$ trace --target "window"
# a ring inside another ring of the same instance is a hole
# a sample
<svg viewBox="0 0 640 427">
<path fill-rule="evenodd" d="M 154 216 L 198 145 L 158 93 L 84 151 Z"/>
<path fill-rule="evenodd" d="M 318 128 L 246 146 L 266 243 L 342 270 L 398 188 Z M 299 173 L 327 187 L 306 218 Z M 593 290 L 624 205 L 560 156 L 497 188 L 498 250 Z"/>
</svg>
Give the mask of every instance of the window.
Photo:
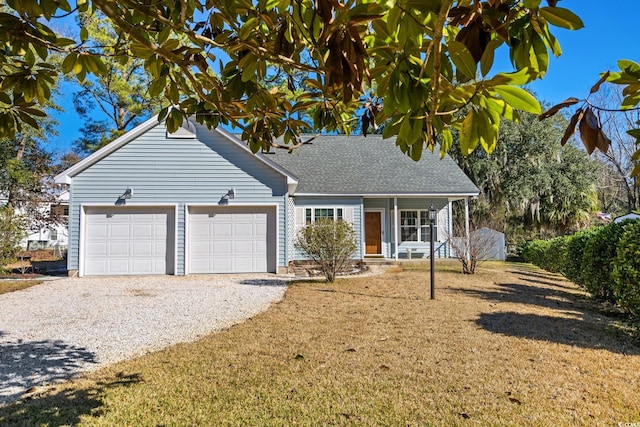
<svg viewBox="0 0 640 427">
<path fill-rule="evenodd" d="M 51 217 L 60 218 L 68 217 L 69 213 L 69 205 L 64 205 L 58 204 L 56 205 L 51 205 L 50 210 Z"/>
<path fill-rule="evenodd" d="M 418 223 L 417 225 L 418 211 L 401 211 L 400 219 L 401 223 L 401 229 L 400 227 L 401 235 L 401 241 L 419 241 L 418 234 Z"/>
<path fill-rule="evenodd" d="M 305 208 L 305 223 L 309 224 L 314 221 L 326 218 L 326 219 L 330 219 L 335 220 L 335 219 L 344 220 L 343 208 Z"/>
<path fill-rule="evenodd" d="M 56 229 L 51 229 L 50 232 L 50 240 L 54 241 L 58 239 L 58 234 Z"/>
<path fill-rule="evenodd" d="M 430 242 L 430 231 L 429 210 L 404 210 L 400 212 L 400 240 L 403 242 Z M 434 226 L 434 240 L 437 240 L 437 228 Z"/>
</svg>

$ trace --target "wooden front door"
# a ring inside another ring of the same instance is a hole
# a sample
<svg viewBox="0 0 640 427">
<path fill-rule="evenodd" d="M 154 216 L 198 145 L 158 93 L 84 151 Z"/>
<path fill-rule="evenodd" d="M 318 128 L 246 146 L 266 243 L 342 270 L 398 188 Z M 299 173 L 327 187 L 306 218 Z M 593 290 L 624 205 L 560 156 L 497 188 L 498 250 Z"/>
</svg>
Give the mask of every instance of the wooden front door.
<svg viewBox="0 0 640 427">
<path fill-rule="evenodd" d="M 381 212 L 377 211 L 372 211 L 368 212 L 365 212 L 365 254 L 378 255 L 382 253 L 381 223 Z"/>
</svg>

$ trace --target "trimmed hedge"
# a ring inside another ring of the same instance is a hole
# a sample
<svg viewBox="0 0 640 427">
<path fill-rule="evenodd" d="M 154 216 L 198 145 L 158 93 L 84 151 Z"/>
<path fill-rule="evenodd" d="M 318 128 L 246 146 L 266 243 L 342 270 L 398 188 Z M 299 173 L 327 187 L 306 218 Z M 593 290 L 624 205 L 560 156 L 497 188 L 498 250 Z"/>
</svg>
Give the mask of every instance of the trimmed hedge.
<svg viewBox="0 0 640 427">
<path fill-rule="evenodd" d="M 524 261 L 532 263 L 546 270 L 562 274 L 586 290 L 597 300 L 617 304 L 631 315 L 640 317 L 640 221 L 627 221 L 620 223 L 614 223 L 585 230 L 570 236 L 560 237 L 547 241 L 539 240 L 528 242 L 521 250 L 521 255 Z"/>
<path fill-rule="evenodd" d="M 595 228 L 588 229 L 578 232 L 568 237 L 566 260 L 565 268 L 562 273 L 571 281 L 586 289 L 586 283 L 590 279 L 584 275 L 584 270 L 586 265 L 589 261 L 585 259 L 584 252 L 586 244 L 595 234 Z"/>
<path fill-rule="evenodd" d="M 640 221 L 636 221 L 625 228 L 618 243 L 616 262 L 614 264 L 612 275 L 614 279 L 613 284 L 615 297 L 619 305 L 634 316 L 640 317 Z"/>
<path fill-rule="evenodd" d="M 617 256 L 618 243 L 626 226 L 632 221 L 626 221 L 622 223 L 613 223 L 607 226 L 594 228 L 594 232 L 585 243 L 582 266 L 583 270 L 582 274 L 585 288 L 592 296 L 598 300 L 615 304 L 617 302 L 614 290 L 612 274 Z"/>
</svg>

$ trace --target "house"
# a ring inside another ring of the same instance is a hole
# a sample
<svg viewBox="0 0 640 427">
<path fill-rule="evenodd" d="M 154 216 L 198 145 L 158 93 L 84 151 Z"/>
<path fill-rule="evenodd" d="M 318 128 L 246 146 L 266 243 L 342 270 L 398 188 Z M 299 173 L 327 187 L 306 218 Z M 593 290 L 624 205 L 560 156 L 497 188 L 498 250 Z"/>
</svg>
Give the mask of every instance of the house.
<svg viewBox="0 0 640 427">
<path fill-rule="evenodd" d="M 451 202 L 477 195 L 479 191 L 450 158 L 440 160 L 438 154 L 426 152 L 420 162 L 414 162 L 400 152 L 393 141 L 374 137 L 321 136 L 291 153 L 284 150 L 271 154 L 253 154 L 242 141 L 221 129 L 211 130 L 186 120 L 182 128 L 171 135 L 155 116 L 57 176 L 55 182 L 68 184 L 70 191 L 68 264 L 69 274 L 92 275 L 174 274 L 256 272 L 286 272 L 291 261 L 302 258 L 294 246 L 296 232 L 307 223 L 323 218 L 341 218 L 353 224 L 358 244 L 357 259 L 373 256 L 396 259 L 411 254 L 429 253 L 428 210 L 432 203 L 438 210 L 436 238 L 439 256 L 448 256 L 446 237 L 451 229 Z"/>
<path fill-rule="evenodd" d="M 54 221 L 46 227 L 31 231 L 22 242 L 21 246 L 26 250 L 53 249 L 57 251 L 60 255 L 66 252 L 66 248 L 68 243 L 68 231 L 67 222 L 69 210 L 69 191 L 65 190 L 56 196 L 55 201 L 47 205 L 43 208 Z"/>
<path fill-rule="evenodd" d="M 618 223 L 623 221 L 626 220 L 636 220 L 640 219 L 640 214 L 634 213 L 635 212 L 631 212 L 624 215 L 617 217 L 613 220 L 614 223 Z"/>
<path fill-rule="evenodd" d="M 20 247 L 25 250 L 29 250 L 54 249 L 60 255 L 65 253 L 68 240 L 68 232 L 67 221 L 69 206 L 69 191 L 65 190 L 56 195 L 52 203 L 43 201 L 35 205 L 36 213 L 34 218 L 31 211 L 16 207 L 15 212 L 19 215 L 24 215 L 27 219 L 26 229 L 28 234 L 21 240 Z M 0 207 L 5 205 L 9 202 L 5 196 L 0 195 Z"/>
</svg>

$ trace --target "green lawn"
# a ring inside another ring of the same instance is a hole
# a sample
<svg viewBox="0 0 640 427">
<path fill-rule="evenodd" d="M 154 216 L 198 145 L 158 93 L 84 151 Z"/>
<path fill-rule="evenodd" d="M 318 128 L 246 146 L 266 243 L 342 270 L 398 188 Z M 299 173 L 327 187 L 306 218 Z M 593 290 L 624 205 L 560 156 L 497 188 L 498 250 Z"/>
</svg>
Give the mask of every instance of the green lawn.
<svg viewBox="0 0 640 427">
<path fill-rule="evenodd" d="M 488 263 L 474 276 L 458 274 L 458 264 L 438 263 L 436 300 L 429 300 L 429 275 L 425 265 L 390 268 L 386 274 L 370 277 L 341 279 L 332 285 L 316 282 L 293 283 L 282 301 L 266 312 L 232 328 L 192 343 L 179 345 L 92 373 L 82 379 L 38 391 L 22 402 L 0 409 L 0 425 L 144 425 L 148 426 L 221 425 L 390 425 L 394 426 L 453 425 L 562 426 L 599 425 L 640 422 L 640 350 L 614 319 L 599 313 L 573 284 L 526 264 Z"/>
</svg>

